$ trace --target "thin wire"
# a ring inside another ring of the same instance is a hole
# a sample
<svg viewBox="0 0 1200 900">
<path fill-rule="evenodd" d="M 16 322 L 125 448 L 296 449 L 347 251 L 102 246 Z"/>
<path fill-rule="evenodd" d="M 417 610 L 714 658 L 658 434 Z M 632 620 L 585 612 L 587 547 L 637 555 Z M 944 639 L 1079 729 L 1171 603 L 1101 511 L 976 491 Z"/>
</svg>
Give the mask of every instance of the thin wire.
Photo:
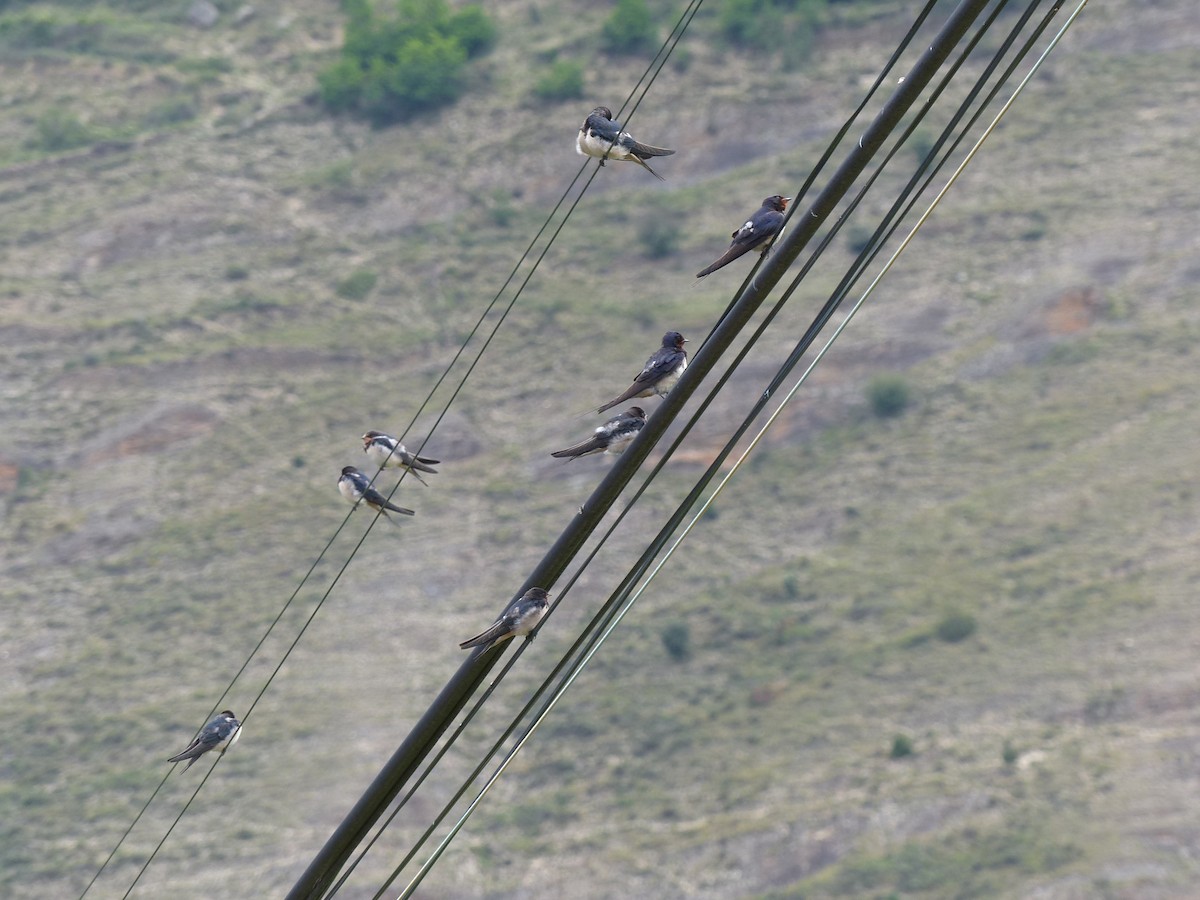
<svg viewBox="0 0 1200 900">
<path fill-rule="evenodd" d="M 844 122 L 793 197 L 782 221 L 780 230 L 768 246 L 768 250 L 785 230 L 793 214 L 802 207 L 802 201 L 856 120 L 874 96 L 940 0 L 928 0 L 921 10 L 891 56 L 886 62 L 859 104 Z M 700 350 L 733 307 L 737 300 L 757 275 L 758 271 L 765 262 L 767 254 L 760 254 L 727 306 L 700 344 Z"/>
<path fill-rule="evenodd" d="M 351 509 L 325 544 L 315 560 L 233 677 L 203 721 L 207 722 L 224 703 L 226 697 L 287 611 L 348 522 L 354 510 Z M 114 857 L 160 791 L 175 767 L 171 768 L 159 783 L 82 892 L 79 896 L 79 900 L 83 899 Z M 202 725 L 192 737 L 198 736 L 203 727 Z M 139 871 L 138 878 L 143 874 Z"/>
<path fill-rule="evenodd" d="M 892 267 L 996 127 L 1087 4 L 1088 0 L 1081 0 L 1076 8 L 956 169 L 885 264 L 841 322 L 735 463 L 697 510 L 678 537 L 613 619 L 595 644 L 557 691 L 503 760 L 462 815 L 397 899 L 404 900 L 410 896 L 464 825 L 471 814 L 575 679 L 678 548 L 774 423 L 855 315 Z"/>
<path fill-rule="evenodd" d="M 584 633 L 564 656 L 551 674 L 509 726 L 496 742 L 492 748 L 472 774 L 468 777 L 463 785 L 450 801 L 448 801 L 442 812 L 436 819 L 415 846 L 398 866 L 392 877 L 405 867 L 416 851 L 448 813 L 455 803 L 466 791 L 485 766 L 488 759 L 495 753 L 533 706 L 555 676 L 560 672 L 577 648 L 587 642 L 591 637 L 592 643 L 587 646 L 595 647 L 595 634 L 592 630 L 595 624 L 603 619 L 604 614 L 614 607 L 610 606 L 620 594 L 620 588 L 614 594 L 612 599 L 607 603 L 587 627 Z M 640 571 L 644 571 L 644 565 L 640 570 L 636 567 L 627 579 L 635 580 Z M 648 485 L 652 477 L 651 475 L 635 495 L 635 500 Z M 601 540 L 601 545 L 616 528 L 616 522 Z M 584 564 L 584 568 L 589 563 L 599 549 L 599 544 Z M 632 502 L 618 517 L 618 523 L 630 509 Z M 570 581 L 572 585 L 582 572 L 582 567 Z M 664 457 L 655 470 L 655 475 L 665 462 L 667 457 Z M 678 440 L 668 452 L 668 457 L 678 445 Z M 526 648 L 522 646 L 517 652 L 522 652 Z M 684 504 L 682 508 L 686 508 L 691 504 Z M 381 892 L 375 896 L 380 896 Z"/>
<path fill-rule="evenodd" d="M 170 835 L 208 780 L 217 766 L 223 758 L 225 752 L 222 752 L 196 787 L 191 796 L 177 815 L 152 852 L 149 859 L 139 870 L 133 881 L 122 896 L 122 900 L 126 900 L 130 895 L 138 882 L 147 869 L 150 861 L 155 857 Z"/>
<path fill-rule="evenodd" d="M 464 719 L 445 742 L 439 751 L 428 764 L 414 785 L 401 799 L 388 817 L 365 847 L 333 886 L 327 896 L 331 896 L 336 893 L 404 806 L 462 733 L 466 726 L 475 715 L 500 682 L 508 673 L 524 648 L 523 645 L 520 650 L 510 658 L 509 662 L 493 680 L 483 695 L 466 715 Z M 634 87 L 633 92 L 626 99 L 622 105 L 621 110 L 625 109 L 634 94 L 650 72 L 653 72 L 641 94 L 630 111 L 631 118 L 665 65 L 702 4 L 704 0 L 691 0 L 689 5 L 680 16 L 671 32 L 645 72 Z M 598 172 L 601 167 L 598 165 L 567 214 L 567 219 Z M 580 575 L 576 574 L 575 578 L 568 584 L 567 588 L 560 592 L 551 610 L 564 598 L 571 585 Z M 542 257 L 539 257 L 536 264 L 518 290 L 518 295 L 528 282 Z M 566 217 L 555 233 L 554 238 L 566 223 Z"/>
<path fill-rule="evenodd" d="M 168 770 L 152 793 L 101 865 L 80 895 L 81 900 L 85 896 L 113 858 L 123 843 L 141 819 L 165 784 L 174 768 Z"/>
<path fill-rule="evenodd" d="M 500 298 L 587 168 L 588 163 L 584 162 L 504 282 L 461 344 L 457 352 L 429 392 L 403 434 L 407 434 L 430 402 L 498 302 Z M 415 452 L 419 454 L 456 399 L 547 253 L 599 171 L 597 166 L 585 183 L 503 312 L 443 408 L 425 438 Z M 322 549 L 318 556 L 209 712 L 209 718 L 223 702 L 320 563 L 353 514 L 357 504 L 346 516 Z M 281 669 L 366 539 L 381 514 L 378 510 L 364 532 L 257 695 L 241 721 L 246 721 Z M 80 896 L 81 900 L 100 876 L 159 792 L 169 771 L 89 882 Z M 169 834 L 170 829 L 135 877 L 134 885 L 144 872 Z M 390 501 L 408 472 L 402 470 L 400 478 L 387 495 Z M 382 464 L 370 481 L 371 486 L 383 470 Z M 190 804 L 190 799 L 174 822 L 177 823 Z"/>
<path fill-rule="evenodd" d="M 594 628 L 606 612 L 612 608 L 612 599 L 600 611 L 526 704 L 522 710 L 485 755 L 483 760 L 419 840 L 417 844 L 397 867 L 387 882 L 390 883 L 411 858 L 483 769 L 487 762 L 498 750 L 569 660 L 581 646 L 587 646 L 587 640 L 595 638 Z M 804 187 L 797 196 L 801 196 L 815 178 L 817 173 L 832 154 L 834 148 L 851 126 L 854 120 L 886 77 L 887 73 L 911 41 L 919 26 L 935 4 L 932 0 L 922 12 L 869 90 L 866 98 L 847 120 L 806 182 Z M 598 542 L 589 555 L 568 582 L 542 623 L 548 620 L 554 609 L 578 579 L 641 496 L 686 435 L 686 431 L 675 442 L 635 493 L 632 498 Z M 394 811 L 372 840 L 372 845 L 396 815 Z M 643 566 L 631 573 L 623 584 L 633 581 L 646 568 Z M 464 721 L 455 732 L 450 741 L 456 740 L 466 725 Z M 512 662 L 526 649 L 523 643 L 513 656 Z M 435 765 L 447 749 L 445 746 L 430 765 Z M 478 707 L 474 707 L 468 715 L 468 719 L 473 717 Z M 695 424 L 694 420 L 687 427 L 688 431 Z M 361 854 L 355 864 L 362 859 Z M 338 884 L 344 883 L 344 877 Z M 613 596 L 619 595 L 620 589 Z"/>
<path fill-rule="evenodd" d="M 631 109 L 625 121 L 631 121 L 645 96 L 653 85 L 679 41 L 702 4 L 704 0 L 690 0 L 689 4 L 680 16 L 671 32 L 664 41 L 659 50 L 643 72 L 627 96 L 618 111 L 617 116 L 620 117 L 632 98 L 638 95 L 638 89 L 649 73 L 654 72 Z M 491 336 L 481 349 L 479 355 L 471 366 L 457 389 L 429 432 L 419 446 L 416 452 L 420 453 L 432 435 L 433 431 L 446 415 L 449 405 L 454 399 L 477 363 L 501 324 L 531 278 L 576 207 L 597 175 L 603 164 L 608 158 L 607 153 L 605 158 L 596 166 L 560 224 L 535 262 L 532 268 L 518 289 L 509 305 L 495 326 Z M 548 226 L 553 217 L 585 170 L 589 163 L 585 161 L 549 216 L 544 224 L 512 271 L 476 326 L 476 330 L 482 322 L 484 317 L 489 313 L 504 290 L 512 280 L 520 266 L 526 259 L 531 248 Z M 422 405 L 404 433 L 411 429 L 420 413 L 426 405 Z M 399 486 L 399 482 L 388 495 L 389 500 Z M 465 349 L 466 341 L 451 364 L 455 362 L 461 354 L 461 349 Z M 474 328 L 466 340 L 468 341 L 475 334 Z M 442 383 L 440 378 L 434 389 Z"/>
</svg>

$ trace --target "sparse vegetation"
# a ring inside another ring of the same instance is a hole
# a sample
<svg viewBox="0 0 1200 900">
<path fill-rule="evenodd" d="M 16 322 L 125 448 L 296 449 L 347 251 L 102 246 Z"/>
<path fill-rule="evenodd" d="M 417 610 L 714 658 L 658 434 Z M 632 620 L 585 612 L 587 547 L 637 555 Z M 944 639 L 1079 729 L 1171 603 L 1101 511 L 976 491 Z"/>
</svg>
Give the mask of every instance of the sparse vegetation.
<svg viewBox="0 0 1200 900">
<path fill-rule="evenodd" d="M 582 97 L 584 92 L 584 74 L 582 64 L 576 61 L 558 60 L 538 78 L 533 87 L 533 94 L 537 99 L 545 101 L 561 101 Z"/>
<path fill-rule="evenodd" d="M 657 49 L 658 39 L 649 8 L 645 0 L 617 0 L 616 7 L 603 26 L 603 44 L 610 53 L 625 54 L 652 52 Z"/>
<path fill-rule="evenodd" d="M 77 148 L 91 144 L 98 139 L 97 134 L 70 111 L 59 107 L 53 107 L 39 116 L 35 124 L 35 137 L 31 143 L 38 149 L 49 152 L 58 152 Z"/>
<path fill-rule="evenodd" d="M 1189 551 L 1195 507 L 1195 348 L 1200 326 L 1187 244 L 1197 143 L 1185 139 L 1192 27 L 1178 0 L 1146 6 L 1114 0 L 1050 61 L 1072 77 L 1037 78 L 908 252 L 697 527 L 506 772 L 426 883 L 429 893 L 571 899 L 572 889 L 531 863 L 551 858 L 596 896 L 658 897 L 695 883 L 717 892 L 847 900 L 1126 889 L 1170 894 L 1195 880 L 1188 858 L 1160 848 L 1187 844 L 1189 772 L 1176 751 L 1198 739 L 1185 710 L 1194 667 Z M 37 48 L 0 42 L 7 130 L 2 153 L 6 423 L 0 430 L 0 510 L 7 665 L 0 687 L 11 733 L 0 800 L 0 894 L 18 900 L 77 895 L 257 641 L 349 510 L 332 485 L 340 466 L 363 463 L 360 433 L 405 428 L 575 171 L 573 131 L 590 105 L 621 101 L 591 77 L 628 59 L 605 52 L 600 31 L 615 5 L 490 4 L 502 41 L 464 66 L 458 105 L 387 130 L 326 112 L 313 80 L 339 53 L 344 18 L 335 4 L 302 0 L 235 22 L 241 3 L 222 3 L 214 28 L 189 26 L 185 7 L 117 0 L 102 6 L 8 3 L 0 17 L 96 15 L 104 27 Z M 604 417 L 578 415 L 625 385 L 665 329 L 680 328 L 697 350 L 750 264 L 698 282 L 692 276 L 758 198 L 799 183 L 912 14 L 898 5 L 832 3 L 827 16 L 870 23 L 819 36 L 799 75 L 789 74 L 782 48 L 727 48 L 717 7 L 699 16 L 632 121 L 639 138 L 678 147 L 658 182 L 628 163 L 602 169 L 427 445 L 442 473 L 398 490 L 416 520 L 372 529 L 224 760 L 138 885 L 146 897 L 221 895 L 233 870 L 248 896 L 281 896 L 462 660 L 455 642 L 483 627 L 609 469 L 611 458 L 552 462 L 545 453 L 580 438 Z M 438 807 L 473 747 L 489 745 L 674 506 L 836 283 L 837 241 L 660 474 L 404 815 Z M 356 512 L 227 701 L 241 714 L 364 531 Z M 91 896 L 118 896 L 204 772 L 173 775 Z M 588 99 L 549 110 L 529 100 L 535 79 L 558 58 L 582 64 Z M 876 421 L 860 384 L 899 371 L 912 394 L 902 417 Z M 52 108 L 70 112 L 89 140 L 63 152 L 39 148 L 36 122 Z M 670 254 L 647 260 L 641 230 L 664 206 L 680 210 Z M 937 625 L 958 608 L 979 620 L 962 643 L 943 643 Z M 1081 318 L 1049 321 L 1057 297 L 1095 287 Z M 688 626 L 687 661 L 677 661 L 661 637 L 670 623 Z M 361 270 L 377 276 L 362 301 L 334 293 Z M 1135 881 L 1107 885 L 1115 846 Z M 876 190 L 898 182 L 913 155 L 905 148 Z M 912 740 L 913 755 L 890 759 L 894 731 Z M 413 428 L 432 428 L 448 383 Z M 1147 847 L 1137 828 L 1152 819 L 1162 841 Z M 671 10 L 650 3 L 661 36 Z M 873 192 L 857 214 L 884 208 Z M 353 739 L 329 740 L 333 721 Z"/>
<path fill-rule="evenodd" d="M 675 210 L 668 208 L 659 210 L 645 218 L 638 229 L 637 238 L 643 254 L 649 259 L 661 259 L 676 254 L 683 235 L 679 214 Z"/>
</svg>

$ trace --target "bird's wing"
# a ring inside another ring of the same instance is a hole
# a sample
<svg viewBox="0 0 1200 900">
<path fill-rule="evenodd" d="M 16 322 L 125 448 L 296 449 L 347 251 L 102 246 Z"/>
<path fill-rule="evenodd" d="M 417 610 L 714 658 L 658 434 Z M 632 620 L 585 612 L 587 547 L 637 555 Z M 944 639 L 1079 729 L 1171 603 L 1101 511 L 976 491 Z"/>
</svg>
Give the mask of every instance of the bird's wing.
<svg viewBox="0 0 1200 900">
<path fill-rule="evenodd" d="M 638 157 L 656 157 L 673 155 L 676 151 L 672 149 L 662 148 L 652 146 L 637 141 L 627 132 L 623 132 L 620 137 L 620 145 Z"/>
<path fill-rule="evenodd" d="M 673 372 L 679 366 L 681 351 L 672 350 L 667 352 L 660 351 L 650 358 L 641 372 L 636 379 L 637 384 L 652 385 Z"/>
<path fill-rule="evenodd" d="M 368 504 L 378 506 L 391 511 L 406 515 L 415 515 L 414 511 L 398 506 L 392 503 L 378 491 L 373 488 L 368 488 L 363 492 L 365 500 Z"/>
<path fill-rule="evenodd" d="M 460 643 L 460 648 L 465 649 L 490 644 L 507 636 L 511 636 L 511 623 L 506 615 L 483 632 Z"/>
<path fill-rule="evenodd" d="M 618 143 L 622 137 L 620 123 L 596 115 L 590 115 L 585 123 L 585 127 L 602 139 L 610 143 Z"/>
<path fill-rule="evenodd" d="M 606 449 L 608 442 L 607 438 L 597 435 L 586 440 L 559 451 L 552 452 L 551 456 L 557 458 L 575 458 Z"/>
</svg>

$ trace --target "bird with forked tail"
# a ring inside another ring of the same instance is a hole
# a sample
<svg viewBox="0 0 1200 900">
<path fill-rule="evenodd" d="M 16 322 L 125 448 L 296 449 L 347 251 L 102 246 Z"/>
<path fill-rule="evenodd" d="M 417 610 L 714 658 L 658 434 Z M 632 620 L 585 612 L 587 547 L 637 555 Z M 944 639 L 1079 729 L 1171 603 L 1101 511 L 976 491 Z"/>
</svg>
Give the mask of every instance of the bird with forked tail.
<svg viewBox="0 0 1200 900">
<path fill-rule="evenodd" d="M 610 108 L 601 106 L 594 109 L 585 120 L 577 135 L 577 153 L 599 159 L 602 167 L 606 159 L 636 162 L 659 180 L 665 180 L 647 164 L 646 158 L 673 155 L 675 150 L 655 147 L 636 141 L 631 134 L 623 130 L 621 124 L 613 120 Z"/>
<path fill-rule="evenodd" d="M 221 756 L 240 736 L 240 722 L 232 711 L 224 710 L 215 716 L 202 728 L 200 732 L 184 750 L 168 759 L 168 763 L 188 760 L 185 772 L 205 753 L 214 750 L 219 750 Z"/>
<path fill-rule="evenodd" d="M 633 406 L 594 429 L 593 435 L 586 440 L 567 448 L 550 453 L 552 457 L 574 459 L 596 453 L 615 455 L 621 454 L 645 424 L 647 414 L 639 407 Z"/>
<path fill-rule="evenodd" d="M 642 370 L 636 377 L 633 384 L 622 393 L 598 408 L 597 412 L 603 412 L 630 399 L 657 395 L 665 397 L 670 390 L 678 381 L 687 366 L 687 354 L 682 345 L 687 342 L 679 332 L 671 331 L 663 335 L 661 347 L 646 362 Z"/>
<path fill-rule="evenodd" d="M 489 647 L 516 636 L 529 634 L 545 614 L 549 606 L 548 594 L 545 589 L 535 587 L 530 589 L 510 604 L 492 626 L 479 634 L 460 643 L 460 649 L 469 649 L 475 647 Z"/>
<path fill-rule="evenodd" d="M 351 504 L 357 504 L 360 500 L 379 512 L 390 521 L 398 525 L 386 512 L 391 511 L 404 515 L 413 516 L 415 511 L 400 507 L 392 503 L 371 485 L 368 477 L 354 466 L 345 466 L 342 470 L 337 485 L 339 491 Z"/>
<path fill-rule="evenodd" d="M 723 267 L 747 252 L 762 247 L 763 257 L 768 251 L 770 241 L 781 231 L 787 204 L 792 200 L 781 195 L 774 195 L 763 200 L 761 207 L 742 225 L 732 233 L 732 243 L 726 252 L 718 259 L 698 273 L 697 278 L 703 277 Z"/>
<path fill-rule="evenodd" d="M 428 483 L 421 477 L 420 472 L 434 474 L 438 471 L 431 466 L 439 464 L 440 460 L 415 455 L 409 452 L 397 438 L 382 432 L 372 430 L 363 434 L 364 452 L 371 461 L 381 467 L 396 467 L 409 470 L 423 485 Z"/>
</svg>

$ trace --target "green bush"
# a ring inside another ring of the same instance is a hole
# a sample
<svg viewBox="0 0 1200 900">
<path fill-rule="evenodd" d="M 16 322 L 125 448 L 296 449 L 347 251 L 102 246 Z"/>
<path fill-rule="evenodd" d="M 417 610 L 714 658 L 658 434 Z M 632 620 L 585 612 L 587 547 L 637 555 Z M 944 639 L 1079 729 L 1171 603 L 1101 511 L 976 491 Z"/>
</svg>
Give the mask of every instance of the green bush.
<svg viewBox="0 0 1200 900">
<path fill-rule="evenodd" d="M 783 51 L 785 68 L 797 69 L 807 58 L 815 38 L 815 33 L 825 8 L 825 0 L 724 0 L 719 13 L 719 24 L 722 32 L 730 43 L 761 52 L 778 49 Z"/>
<path fill-rule="evenodd" d="M 38 117 L 35 123 L 36 135 L 31 144 L 38 149 L 51 152 L 63 151 L 88 145 L 96 141 L 99 137 L 74 114 L 60 107 L 52 107 Z"/>
<path fill-rule="evenodd" d="M 657 49 L 658 40 L 648 7 L 645 0 L 618 0 L 616 7 L 603 26 L 603 44 L 606 50 L 615 53 L 634 53 Z"/>
<path fill-rule="evenodd" d="M 554 63 L 534 84 L 533 93 L 537 99 L 545 101 L 557 101 L 581 98 L 584 91 L 584 75 L 582 63 L 577 62 L 561 60 Z"/>
<path fill-rule="evenodd" d="M 690 632 L 688 625 L 682 622 L 676 622 L 666 625 L 662 630 L 660 636 L 664 647 L 672 659 L 677 662 L 687 661 L 691 657 Z"/>
<path fill-rule="evenodd" d="M 332 111 L 362 114 L 380 126 L 455 102 L 463 91 L 466 61 L 489 50 L 496 41 L 496 29 L 481 7 L 473 5 L 452 13 L 445 0 L 399 0 L 395 17 L 378 17 L 367 0 L 344 0 L 347 22 L 341 58 L 317 75 L 322 102 Z"/>
<path fill-rule="evenodd" d="M 375 272 L 360 268 L 338 283 L 335 290 L 338 296 L 350 300 L 363 300 L 370 294 L 377 282 L 377 276 Z"/>
<path fill-rule="evenodd" d="M 950 643 L 957 643 L 972 635 L 977 630 L 977 621 L 971 614 L 960 612 L 952 612 L 945 615 L 938 624 L 935 632 L 940 640 Z"/>
<path fill-rule="evenodd" d="M 890 752 L 890 758 L 894 759 L 898 759 L 912 756 L 915 752 L 914 744 L 908 736 L 902 734 L 898 734 L 893 737 L 892 746 Z"/>
<path fill-rule="evenodd" d="M 910 392 L 907 382 L 900 375 L 880 375 L 871 380 L 867 388 L 867 399 L 874 414 L 881 418 L 898 416 L 906 409 L 910 401 Z"/>
<path fill-rule="evenodd" d="M 489 19 L 481 6 L 471 5 L 463 8 L 447 22 L 448 35 L 459 42 L 470 58 L 482 55 L 494 47 L 497 37 L 497 31 L 493 22 Z"/>
<path fill-rule="evenodd" d="M 644 255 L 650 259 L 660 259 L 672 255 L 677 251 L 682 235 L 679 216 L 672 210 L 666 209 L 656 214 L 652 214 L 643 221 L 638 230 L 638 241 Z"/>
</svg>

